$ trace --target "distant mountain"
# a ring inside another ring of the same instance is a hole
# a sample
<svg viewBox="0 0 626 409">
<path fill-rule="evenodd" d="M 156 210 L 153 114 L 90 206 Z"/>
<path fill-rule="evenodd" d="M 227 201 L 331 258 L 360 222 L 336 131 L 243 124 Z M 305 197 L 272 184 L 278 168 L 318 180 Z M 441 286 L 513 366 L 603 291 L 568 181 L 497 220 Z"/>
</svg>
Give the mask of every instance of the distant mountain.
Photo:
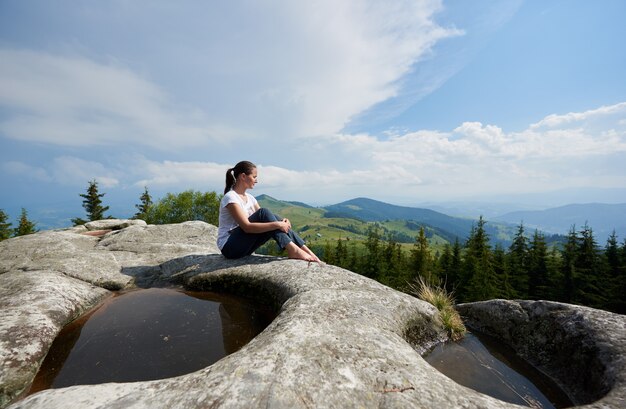
<svg viewBox="0 0 626 409">
<path fill-rule="evenodd" d="M 267 203 L 272 203 L 276 205 L 279 205 L 284 206 L 284 204 L 287 204 L 310 209 L 314 207 L 305 203 L 297 201 L 286 201 L 278 200 L 270 196 L 265 194 L 262 194 L 256 197 L 257 201 L 264 201 Z"/>
<path fill-rule="evenodd" d="M 614 229 L 620 241 L 626 238 L 626 203 L 618 204 L 608 204 L 591 203 L 587 204 L 572 204 L 539 211 L 516 211 L 492 218 L 498 221 L 518 224 L 523 221 L 524 225 L 530 228 L 536 228 L 542 231 L 552 233 L 567 234 L 574 225 L 577 231 L 586 224 L 592 229 L 597 242 L 602 246 Z"/>
<path fill-rule="evenodd" d="M 325 217 L 344 217 L 353 218 L 365 221 L 406 220 L 416 221 L 427 225 L 441 229 L 449 233 L 453 237 L 457 237 L 461 240 L 468 236 L 473 224 L 475 224 L 475 220 L 453 217 L 428 209 L 399 206 L 386 203 L 366 198 L 357 198 L 337 204 L 324 207 L 328 212 Z"/>
<path fill-rule="evenodd" d="M 367 223 L 378 222 L 386 232 L 395 232 L 397 240 L 404 243 L 411 243 L 415 238 L 420 227 L 424 226 L 427 237 L 438 237 L 452 244 L 457 238 L 463 244 L 473 228 L 477 223 L 477 218 L 454 217 L 429 209 L 394 205 L 367 198 L 358 198 L 332 205 L 321 207 L 313 207 L 303 203 L 282 201 L 266 195 L 261 195 L 257 197 L 262 207 L 267 207 L 281 215 L 297 221 L 295 226 L 302 226 L 306 229 L 321 229 L 325 237 L 331 237 L 340 233 L 329 231 L 338 228 L 344 231 L 360 231 L 361 236 L 365 234 L 367 227 Z M 511 222 L 486 219 L 485 229 L 490 238 L 492 246 L 499 244 L 506 248 L 510 245 L 519 225 L 519 220 Z M 564 236 L 546 234 L 548 245 L 563 241 Z M 527 228 L 527 235 L 532 235 L 533 231 Z"/>
</svg>

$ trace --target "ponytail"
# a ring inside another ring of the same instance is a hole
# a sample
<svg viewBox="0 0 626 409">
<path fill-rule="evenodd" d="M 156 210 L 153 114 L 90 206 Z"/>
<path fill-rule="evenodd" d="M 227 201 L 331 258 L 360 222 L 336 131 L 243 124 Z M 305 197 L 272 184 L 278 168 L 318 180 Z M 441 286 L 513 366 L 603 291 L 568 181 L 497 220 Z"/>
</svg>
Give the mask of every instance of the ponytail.
<svg viewBox="0 0 626 409">
<path fill-rule="evenodd" d="M 228 193 L 233 187 L 235 183 L 238 176 L 242 173 L 246 174 L 250 174 L 256 167 L 252 162 L 246 161 L 241 161 L 235 165 L 235 167 L 228 169 L 226 173 L 224 194 Z"/>
<path fill-rule="evenodd" d="M 224 194 L 231 190 L 235 183 L 236 179 L 233 174 L 233 168 L 231 168 L 227 170 L 226 175 L 225 185 Z"/>
</svg>

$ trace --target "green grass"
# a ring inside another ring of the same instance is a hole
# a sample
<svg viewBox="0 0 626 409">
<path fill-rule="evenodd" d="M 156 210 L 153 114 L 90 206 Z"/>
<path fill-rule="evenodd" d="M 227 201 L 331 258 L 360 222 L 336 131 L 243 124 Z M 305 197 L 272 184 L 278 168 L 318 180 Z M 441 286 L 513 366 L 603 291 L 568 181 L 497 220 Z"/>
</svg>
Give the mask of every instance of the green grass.
<svg viewBox="0 0 626 409">
<path fill-rule="evenodd" d="M 436 286 L 426 282 L 421 276 L 413 282 L 409 284 L 409 292 L 419 298 L 431 304 L 437 308 L 444 328 L 448 331 L 449 335 L 452 340 L 458 340 L 462 338 L 467 331 L 459 314 L 454 308 L 454 300 L 453 296 L 440 286 Z"/>
<path fill-rule="evenodd" d="M 333 248 L 338 239 L 346 239 L 364 242 L 367 238 L 367 231 L 374 223 L 348 218 L 325 218 L 326 209 L 307 207 L 274 199 L 268 196 L 263 196 L 259 201 L 260 205 L 269 209 L 283 218 L 288 218 L 299 235 L 310 245 L 324 247 L 327 241 L 332 241 Z M 381 227 L 382 240 L 387 240 L 387 236 L 383 230 L 404 236 L 406 241 L 400 244 L 405 252 L 409 252 L 419 231 L 414 224 L 408 224 L 403 220 L 388 220 L 376 223 Z M 434 253 L 441 252 L 447 241 L 436 233 L 434 229 L 426 227 L 430 249 Z"/>
</svg>

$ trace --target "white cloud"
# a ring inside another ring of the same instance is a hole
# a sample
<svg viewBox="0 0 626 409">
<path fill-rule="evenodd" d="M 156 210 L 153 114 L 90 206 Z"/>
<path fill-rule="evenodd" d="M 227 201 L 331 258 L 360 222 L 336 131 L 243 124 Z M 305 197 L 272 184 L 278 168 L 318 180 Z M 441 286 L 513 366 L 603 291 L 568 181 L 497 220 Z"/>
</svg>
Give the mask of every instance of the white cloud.
<svg viewBox="0 0 626 409">
<path fill-rule="evenodd" d="M 45 182 L 51 181 L 50 177 L 45 169 L 41 167 L 37 167 L 24 163 L 20 161 L 8 161 L 2 164 L 3 171 L 10 175 L 14 176 L 18 175 L 21 176 L 25 176 L 30 179 Z"/>
<path fill-rule="evenodd" d="M 591 131 L 583 126 L 572 130 L 552 127 L 546 130 L 530 127 L 523 132 L 509 133 L 496 126 L 465 122 L 450 132 L 426 131 L 412 132 L 380 140 L 370 135 L 338 135 L 320 139 L 311 153 L 341 159 L 329 167 L 310 169 L 275 166 L 275 155 L 259 158 L 259 183 L 254 193 L 267 193 L 279 198 L 299 200 L 315 203 L 327 203 L 358 196 L 367 196 L 396 202 L 408 198 L 450 198 L 498 191 L 504 194 L 508 192 L 532 191 L 540 185 L 543 189 L 595 185 L 601 180 L 605 187 L 623 186 L 623 165 L 613 166 L 605 159 L 626 154 L 626 131 L 618 125 L 624 119 L 612 117 L 597 134 L 598 122 Z M 207 161 L 193 161 L 149 160 L 142 156 L 124 157 L 109 165 L 67 156 L 54 159 L 47 169 L 16 162 L 5 164 L 5 170 L 59 183 L 81 185 L 95 177 L 105 187 L 121 186 L 149 187 L 151 191 L 213 190 L 222 192 L 226 169 L 234 165 Z"/>
<path fill-rule="evenodd" d="M 52 177 L 57 183 L 69 185 L 76 185 L 85 186 L 90 181 L 95 179 L 102 187 L 111 188 L 119 185 L 119 178 L 125 174 L 120 170 L 110 169 L 106 166 L 98 162 L 67 156 L 62 156 L 54 159 L 50 167 L 50 173 Z"/>
<path fill-rule="evenodd" d="M 441 0 L 380 2 L 359 0 L 338 2 L 327 0 L 314 2 L 277 1 L 261 5 L 237 2 L 188 4 L 175 10 L 167 3 L 154 3 L 150 7 L 116 2 L 89 5 L 68 12 L 85 21 L 81 28 L 87 38 L 106 22 L 110 30 L 128 30 L 128 21 L 141 21 L 126 38 L 128 43 L 115 48 L 111 58 L 107 53 L 98 58 L 21 49 L 0 49 L 0 105 L 4 110 L 0 133 L 9 138 L 70 146 L 136 144 L 164 150 L 232 143 L 253 138 L 272 144 L 283 142 L 286 138 L 316 136 L 336 133 L 352 118 L 364 110 L 397 94 L 400 80 L 441 39 L 459 34 L 458 30 L 442 28 L 433 22 L 433 15 L 442 8 Z M 76 48 L 81 55 L 103 52 L 83 44 Z M 175 36 L 162 27 L 164 21 L 177 27 Z M 139 48 L 142 56 L 134 55 Z"/>
<path fill-rule="evenodd" d="M 572 112 L 560 115 L 558 114 L 554 114 L 550 115 L 538 122 L 531 125 L 530 129 L 550 128 L 563 127 L 574 124 L 578 124 L 585 121 L 600 120 L 612 117 L 613 116 L 620 116 L 622 120 L 617 123 L 623 125 L 623 119 L 626 113 L 626 102 L 601 107 L 583 112 Z"/>
<path fill-rule="evenodd" d="M 584 183 L 594 185 L 602 181 L 619 187 L 623 185 L 624 165 L 616 167 L 603 158 L 621 157 L 626 160 L 626 130 L 623 125 L 626 104 L 618 104 L 583 113 L 567 114 L 572 118 L 580 118 L 576 128 L 569 127 L 572 121 L 553 122 L 552 126 L 545 128 L 532 125 L 523 132 L 507 132 L 497 126 L 471 122 L 463 123 L 451 132 L 427 131 L 411 132 L 381 140 L 367 135 L 337 135 L 320 142 L 318 149 L 325 145 L 334 157 L 342 157 L 341 166 L 346 169 L 364 169 L 372 185 L 362 189 L 383 195 L 402 190 L 405 197 L 418 196 L 426 192 L 451 195 L 476 194 L 497 191 L 503 192 L 525 190 L 532 191 L 539 186 L 556 188 Z M 559 116 L 550 115 L 548 121 Z"/>
<path fill-rule="evenodd" d="M 139 160 L 135 160 L 132 169 L 133 174 L 140 176 L 140 180 L 134 182 L 134 185 L 140 187 L 147 186 L 161 189 L 166 188 L 174 188 L 177 190 L 195 189 L 200 190 L 219 190 L 219 184 L 225 182 L 225 173 L 228 168 L 232 166 L 208 162 L 194 162 L 160 161 L 153 161 L 143 158 Z"/>
<path fill-rule="evenodd" d="M 122 170 L 110 169 L 101 163 L 68 156 L 62 156 L 53 159 L 51 163 L 44 166 L 33 166 L 20 161 L 8 161 L 3 164 L 3 170 L 14 177 L 26 178 L 28 180 L 34 180 L 42 182 L 71 186 L 84 186 L 90 181 L 95 179 L 101 186 L 110 188 L 118 186 L 120 182 L 119 178 L 125 174 Z"/>
<path fill-rule="evenodd" d="M 345 196 L 369 191 L 372 187 L 377 189 L 388 184 L 399 186 L 420 182 L 418 175 L 410 175 L 406 170 L 399 167 L 389 167 L 366 169 L 356 169 L 345 172 L 336 170 L 318 171 L 295 170 L 271 165 L 265 165 L 258 163 L 259 182 L 253 194 L 267 193 L 283 199 L 290 197 L 300 200 L 306 200 L 317 203 L 330 194 Z M 150 190 L 167 191 L 175 192 L 190 189 L 205 191 L 214 190 L 221 193 L 224 187 L 225 172 L 233 164 L 221 164 L 210 162 L 191 162 L 153 161 L 145 159 L 137 162 L 132 173 L 146 176 L 133 184 L 138 187 L 148 186 Z"/>
<path fill-rule="evenodd" d="M 199 145 L 214 139 L 217 130 L 211 129 L 199 113 L 179 114 L 171 106 L 163 92 L 155 85 L 143 79 L 131 71 L 117 64 L 100 64 L 82 57 L 65 57 L 32 51 L 0 49 L 0 105 L 5 107 L 6 119 L 0 122 L 0 133 L 13 139 L 41 142 L 67 146 L 116 145 L 121 143 L 145 145 L 163 149 L 181 146 Z"/>
<path fill-rule="evenodd" d="M 449 132 L 423 130 L 391 135 L 386 140 L 363 134 L 354 135 L 340 134 L 319 138 L 315 144 L 308 145 L 306 154 L 328 158 L 326 166 L 279 166 L 276 154 L 258 155 L 259 183 L 254 194 L 267 193 L 282 199 L 303 201 L 315 204 L 328 203 L 359 196 L 366 196 L 398 203 L 409 198 L 420 200 L 454 198 L 495 192 L 510 193 L 583 186 L 623 187 L 626 160 L 626 136 L 624 103 L 589 111 L 587 115 L 569 114 L 573 117 L 588 119 L 571 128 L 571 121 L 563 121 L 561 126 L 539 127 L 532 125 L 522 132 L 508 132 L 497 126 L 471 122 L 464 123 Z M 37 180 L 82 186 L 94 177 L 105 187 L 149 187 L 151 191 L 176 192 L 191 189 L 222 192 L 226 170 L 234 164 L 205 161 L 150 160 L 143 156 L 129 156 L 123 154 L 111 161 L 93 161 L 67 156 L 55 158 L 50 164 L 34 166 L 15 161 L 5 163 L 2 169 L 11 174 L 21 174 Z M 601 112 L 612 112 L 600 121 Z"/>
</svg>

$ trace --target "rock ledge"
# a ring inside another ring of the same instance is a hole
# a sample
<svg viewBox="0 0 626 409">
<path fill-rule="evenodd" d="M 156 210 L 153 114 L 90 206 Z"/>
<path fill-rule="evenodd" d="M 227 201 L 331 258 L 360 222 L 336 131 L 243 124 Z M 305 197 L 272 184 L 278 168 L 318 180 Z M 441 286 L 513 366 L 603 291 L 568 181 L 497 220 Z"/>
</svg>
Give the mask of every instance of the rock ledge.
<svg viewBox="0 0 626 409">
<path fill-rule="evenodd" d="M 446 337 L 433 306 L 338 267 L 272 257 L 254 256 L 235 261 L 223 259 L 215 245 L 216 228 L 200 221 L 158 226 L 109 221 L 89 227 L 44 232 L 0 242 L 0 308 L 4 317 L 0 322 L 0 408 L 13 402 L 12 408 L 120 407 L 145 408 L 262 407 L 281 408 L 339 407 L 426 408 L 510 408 L 517 407 L 460 386 L 427 364 L 420 354 Z M 100 302 L 115 289 L 175 285 L 192 289 L 230 292 L 274 306 L 279 316 L 259 335 L 239 351 L 202 370 L 176 377 L 156 381 L 77 386 L 44 391 L 20 400 L 20 395 L 28 388 L 51 343 L 63 326 Z M 625 317 L 568 305 L 558 309 L 563 317 L 580 317 L 581 331 L 606 348 L 594 356 L 603 362 L 614 358 L 615 365 L 601 367 L 599 393 L 590 397 L 598 400 L 589 407 L 623 407 L 625 393 Z M 540 309 L 551 310 L 550 304 L 510 303 L 502 319 L 534 323 Z M 475 312 L 488 310 L 486 304 L 466 304 L 462 309 L 478 326 L 501 325 L 492 314 Z M 498 335 L 514 346 L 515 333 Z M 600 330 L 606 322 L 614 326 L 614 334 Z M 102 236 L 84 235 L 85 231 L 102 231 Z"/>
</svg>

